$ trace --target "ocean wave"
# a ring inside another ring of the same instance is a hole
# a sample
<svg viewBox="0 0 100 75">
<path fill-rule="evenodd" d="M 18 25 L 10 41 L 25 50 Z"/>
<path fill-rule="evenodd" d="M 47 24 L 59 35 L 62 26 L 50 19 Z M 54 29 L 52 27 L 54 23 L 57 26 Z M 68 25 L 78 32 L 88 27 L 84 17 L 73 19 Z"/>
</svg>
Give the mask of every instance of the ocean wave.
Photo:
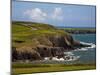
<svg viewBox="0 0 100 75">
<path fill-rule="evenodd" d="M 44 61 L 73 61 L 77 60 L 81 57 L 79 56 L 65 56 L 64 58 L 62 57 L 63 58 L 52 57 L 52 59 L 50 60 L 50 57 L 46 57 L 45 56 Z"/>
<path fill-rule="evenodd" d="M 74 53 L 72 52 L 64 52 L 64 54 L 66 54 L 68 56 L 74 56 Z"/>
<path fill-rule="evenodd" d="M 90 45 L 90 47 L 88 47 L 78 48 L 72 51 L 64 52 L 64 54 L 67 56 L 60 58 L 59 59 L 56 55 L 56 57 L 52 57 L 52 59 L 49 58 L 51 57 L 46 57 L 45 56 L 44 61 L 75 61 L 79 59 L 81 57 L 79 56 L 75 56 L 74 52 L 73 51 L 86 51 L 91 49 L 89 48 L 95 48 L 96 46 L 96 45 L 92 43 L 80 42 L 81 44 L 86 45 Z"/>
<path fill-rule="evenodd" d="M 93 43 L 80 42 L 81 44 L 86 45 L 90 45 L 90 47 L 86 47 L 80 48 L 75 49 L 75 51 L 86 51 L 96 47 L 97 46 Z"/>
<path fill-rule="evenodd" d="M 52 59 L 50 60 L 55 61 L 64 61 L 64 58 L 59 58 L 59 59 L 56 57 L 52 57 Z M 48 60 L 49 62 L 50 58 L 51 57 L 45 57 L 44 60 Z"/>
</svg>

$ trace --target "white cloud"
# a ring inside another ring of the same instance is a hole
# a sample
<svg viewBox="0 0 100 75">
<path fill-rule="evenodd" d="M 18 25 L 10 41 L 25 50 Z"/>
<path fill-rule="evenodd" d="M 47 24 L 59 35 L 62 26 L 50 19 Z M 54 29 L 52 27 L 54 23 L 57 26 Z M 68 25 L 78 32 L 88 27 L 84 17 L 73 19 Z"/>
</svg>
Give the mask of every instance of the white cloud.
<svg viewBox="0 0 100 75">
<path fill-rule="evenodd" d="M 51 18 L 55 20 L 63 20 L 63 16 L 62 15 L 63 13 L 62 8 L 54 8 L 54 10 L 52 14 L 51 13 Z"/>
<path fill-rule="evenodd" d="M 24 17 L 26 17 L 30 19 L 28 20 L 39 22 L 43 22 L 49 19 L 50 20 L 62 21 L 63 19 L 63 15 L 62 17 L 63 13 L 62 9 L 57 7 L 56 9 L 55 7 L 52 11 L 47 13 L 45 11 L 47 10 L 43 11 L 42 9 L 38 8 L 29 9 L 25 11 L 24 12 Z"/>
<path fill-rule="evenodd" d="M 27 15 L 28 16 L 30 20 L 35 21 L 44 21 L 46 19 L 47 15 L 45 12 L 44 12 L 39 8 L 33 8 L 35 9 L 30 9 L 25 11 L 24 14 L 25 15 Z"/>
</svg>

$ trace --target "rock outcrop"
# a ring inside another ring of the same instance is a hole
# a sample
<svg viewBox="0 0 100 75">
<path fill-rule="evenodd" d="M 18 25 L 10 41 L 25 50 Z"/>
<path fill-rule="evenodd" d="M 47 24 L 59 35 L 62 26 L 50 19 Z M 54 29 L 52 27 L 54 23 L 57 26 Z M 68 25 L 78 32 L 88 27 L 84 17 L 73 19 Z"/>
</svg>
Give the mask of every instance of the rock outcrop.
<svg viewBox="0 0 100 75">
<path fill-rule="evenodd" d="M 13 43 L 12 54 L 12 59 L 13 61 L 20 60 L 28 60 L 32 61 L 37 60 L 42 60 L 46 57 L 52 57 L 50 58 L 57 56 L 59 58 L 66 56 L 64 54 L 65 49 L 67 51 L 76 49 L 77 48 L 85 47 L 89 45 L 84 45 L 77 41 L 75 41 L 71 35 L 64 31 L 56 28 L 50 25 L 37 23 L 20 22 L 13 22 L 13 28 L 12 26 L 13 32 L 13 41 L 12 39 Z M 32 28 L 36 29 L 38 30 L 32 30 Z M 17 29 L 18 28 L 20 29 Z"/>
<path fill-rule="evenodd" d="M 26 48 L 28 47 L 24 48 L 21 48 L 21 50 L 18 48 L 13 47 L 12 50 L 13 48 L 12 52 L 13 50 L 12 55 L 13 58 L 12 59 L 13 61 L 20 60 L 24 60 L 22 61 L 27 60 L 33 61 L 36 60 L 44 60 L 45 57 L 50 57 L 52 60 L 52 57 L 56 57 L 57 56 L 59 58 L 61 58 L 65 56 L 64 53 L 64 51 L 72 50 L 76 48 L 79 48 L 87 46 L 88 45 L 83 45 L 79 42 L 78 41 L 74 41 L 72 37 L 69 35 L 70 36 L 66 35 L 68 36 L 58 36 L 50 37 L 48 38 L 49 42 L 53 45 L 49 46 L 44 44 L 45 45 L 37 45 L 37 47 L 35 48 Z M 45 43 L 45 40 L 44 41 Z"/>
<path fill-rule="evenodd" d="M 44 58 L 45 57 L 56 57 L 54 56 L 63 57 L 64 55 L 64 48 L 62 47 L 49 47 L 43 46 L 39 46 L 38 48 L 37 46 L 37 51 L 40 55 L 40 56 Z"/>
</svg>

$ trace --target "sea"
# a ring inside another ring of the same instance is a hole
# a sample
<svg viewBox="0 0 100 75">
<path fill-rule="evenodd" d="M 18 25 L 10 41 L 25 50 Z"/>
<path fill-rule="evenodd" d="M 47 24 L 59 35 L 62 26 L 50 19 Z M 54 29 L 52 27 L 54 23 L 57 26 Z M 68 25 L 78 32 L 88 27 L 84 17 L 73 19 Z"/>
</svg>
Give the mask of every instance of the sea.
<svg viewBox="0 0 100 75">
<path fill-rule="evenodd" d="M 74 50 L 64 52 L 64 54 L 68 57 L 70 57 L 70 59 L 66 60 L 62 59 L 64 58 L 57 59 L 55 56 L 52 60 L 48 60 L 48 57 L 45 58 L 45 60 L 39 62 L 35 62 L 33 63 L 38 63 L 53 64 L 95 64 L 96 62 L 96 34 L 72 34 L 72 37 L 76 40 L 81 41 L 79 42 L 83 44 L 92 45 L 89 47 L 85 47 L 78 49 L 78 48 Z"/>
<path fill-rule="evenodd" d="M 78 63 L 96 63 L 96 34 L 72 34 L 72 35 L 75 40 L 79 40 L 81 43 L 86 44 L 90 44 L 91 46 L 92 47 L 87 47 L 79 49 L 78 49 L 71 51 L 73 55 L 74 53 L 75 56 L 79 56 L 79 59 L 75 62 Z"/>
</svg>

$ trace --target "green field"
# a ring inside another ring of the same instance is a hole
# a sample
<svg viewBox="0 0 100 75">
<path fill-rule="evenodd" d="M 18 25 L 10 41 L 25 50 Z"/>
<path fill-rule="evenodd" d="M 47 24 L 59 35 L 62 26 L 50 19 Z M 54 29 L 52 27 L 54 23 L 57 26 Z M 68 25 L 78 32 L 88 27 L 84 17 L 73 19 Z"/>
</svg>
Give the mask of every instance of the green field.
<svg viewBox="0 0 100 75">
<path fill-rule="evenodd" d="M 12 22 L 12 47 L 15 47 L 16 49 L 19 53 L 25 52 L 27 53 L 28 51 L 31 55 L 32 52 L 34 56 L 37 53 L 35 53 L 36 51 L 35 50 L 38 45 L 51 46 L 53 46 L 51 40 L 50 42 L 50 38 L 53 39 L 50 37 L 56 38 L 56 36 L 59 37 L 63 40 L 64 40 L 63 38 L 65 38 L 65 35 L 68 39 L 69 37 L 69 40 L 66 40 L 68 44 L 72 45 L 71 40 L 72 40 L 70 36 L 69 36 L 70 34 L 66 31 L 65 33 L 65 30 L 84 30 L 82 29 L 74 29 L 76 28 L 68 29 L 70 28 L 66 29 L 68 28 L 62 29 L 58 29 L 54 27 L 51 25 L 38 23 L 24 22 Z M 71 65 L 65 64 L 40 64 L 24 63 L 16 63 L 18 62 L 14 63 L 13 61 L 12 66 L 12 73 L 13 75 L 20 74 L 36 73 L 43 72 L 51 72 L 64 71 L 68 71 L 83 70 L 89 70 L 94 69 L 96 68 L 95 64 L 75 64 Z M 92 29 L 91 28 L 91 32 L 93 30 L 94 32 L 94 29 Z M 90 30 L 90 29 L 84 29 L 86 30 Z M 60 37 L 64 37 L 62 38 Z M 56 44 L 58 44 L 57 42 Z M 38 57 L 37 55 L 36 57 Z"/>
<path fill-rule="evenodd" d="M 62 30 L 58 29 L 57 30 L 54 26 L 46 24 L 38 23 L 33 23 L 29 22 L 31 23 L 25 22 L 13 22 L 12 25 L 12 32 L 13 40 L 24 40 L 22 41 L 27 40 L 29 40 L 35 37 L 37 37 L 45 35 L 50 35 L 48 36 L 53 35 L 59 35 L 68 34 Z"/>
<path fill-rule="evenodd" d="M 24 22 L 12 22 L 12 42 L 13 46 L 19 48 L 23 46 L 28 47 L 32 48 L 30 47 L 36 47 L 37 45 L 38 43 L 39 45 L 38 40 L 43 43 L 45 44 L 49 42 L 47 41 L 44 42 L 43 39 L 45 40 L 48 36 L 51 37 L 49 36 L 59 35 L 57 36 L 63 35 L 67 35 L 68 33 L 63 30 L 55 28 L 54 26 L 47 24 L 38 23 Z M 17 43 L 20 41 L 21 41 L 21 43 Z M 41 38 L 42 36 L 42 40 Z"/>
<path fill-rule="evenodd" d="M 86 34 L 91 33 L 96 33 L 96 28 L 61 28 L 61 29 L 66 31 L 67 32 L 72 33 L 76 33 L 77 31 L 78 35 L 80 33 L 86 33 L 84 34 L 88 33 Z"/>
<path fill-rule="evenodd" d="M 62 28 L 60 29 L 69 30 L 76 30 L 83 31 L 81 30 L 85 31 L 89 31 L 87 30 L 94 31 L 97 29 L 93 28 Z"/>
<path fill-rule="evenodd" d="M 18 74 L 22 74 L 35 73 L 39 73 L 48 72 L 52 72 L 65 71 L 71 71 L 84 70 L 89 70 L 96 69 L 96 68 L 95 64 L 75 64 L 71 65 L 63 64 L 35 64 L 29 63 L 31 64 L 27 63 L 13 63 L 12 68 L 12 74 L 14 75 Z"/>
</svg>

